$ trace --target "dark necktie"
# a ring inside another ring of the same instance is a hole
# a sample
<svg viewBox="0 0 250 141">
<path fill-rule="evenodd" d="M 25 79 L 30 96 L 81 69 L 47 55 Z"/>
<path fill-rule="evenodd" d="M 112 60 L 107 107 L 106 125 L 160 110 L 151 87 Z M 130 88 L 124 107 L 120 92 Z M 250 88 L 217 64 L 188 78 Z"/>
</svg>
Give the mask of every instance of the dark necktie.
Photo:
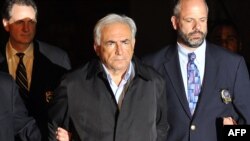
<svg viewBox="0 0 250 141">
<path fill-rule="evenodd" d="M 28 93 L 28 85 L 27 76 L 26 69 L 23 62 L 24 53 L 18 53 L 16 54 L 19 58 L 19 62 L 17 66 L 16 75 L 16 83 L 17 83 L 19 87 L 19 91 L 21 95 L 27 95 Z"/>
<path fill-rule="evenodd" d="M 196 57 L 195 53 L 189 53 L 188 56 L 187 73 L 187 79 L 188 97 L 189 107 L 192 115 L 194 112 L 195 108 L 198 101 L 198 99 L 201 88 L 200 76 L 199 71 L 197 67 L 194 62 L 194 61 Z"/>
</svg>

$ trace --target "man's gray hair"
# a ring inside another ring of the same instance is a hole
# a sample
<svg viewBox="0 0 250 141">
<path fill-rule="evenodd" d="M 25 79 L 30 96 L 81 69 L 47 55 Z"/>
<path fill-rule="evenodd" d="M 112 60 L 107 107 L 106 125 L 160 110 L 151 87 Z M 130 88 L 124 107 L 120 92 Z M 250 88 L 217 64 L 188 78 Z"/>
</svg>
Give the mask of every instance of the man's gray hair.
<svg viewBox="0 0 250 141">
<path fill-rule="evenodd" d="M 108 15 L 99 20 L 95 26 L 94 31 L 94 40 L 97 45 L 100 45 L 100 41 L 102 34 L 101 36 L 101 31 L 103 28 L 105 26 L 109 24 L 116 23 L 120 23 L 125 24 L 129 26 L 132 33 L 132 36 L 134 40 L 135 38 L 137 29 L 134 20 L 124 15 L 112 14 L 108 14 Z"/>
</svg>

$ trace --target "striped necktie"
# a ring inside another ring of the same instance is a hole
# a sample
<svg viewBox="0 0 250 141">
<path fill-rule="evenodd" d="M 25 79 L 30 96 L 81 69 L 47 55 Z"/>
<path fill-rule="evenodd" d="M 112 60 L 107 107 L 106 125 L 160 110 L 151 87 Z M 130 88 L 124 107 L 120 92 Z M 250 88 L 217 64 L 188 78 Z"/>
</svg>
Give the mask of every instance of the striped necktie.
<svg viewBox="0 0 250 141">
<path fill-rule="evenodd" d="M 25 66 L 23 62 L 23 58 L 25 54 L 23 53 L 18 53 L 16 54 L 19 58 L 19 62 L 17 66 L 16 75 L 16 83 L 17 83 L 19 87 L 19 91 L 21 95 L 27 95 L 28 93 L 28 86 L 27 75 Z"/>
<path fill-rule="evenodd" d="M 197 67 L 194 62 L 194 61 L 196 57 L 195 53 L 189 53 L 188 56 L 187 73 L 187 80 L 188 96 L 189 107 L 191 112 L 191 114 L 193 114 L 196 107 L 196 105 L 198 101 L 199 94 L 201 89 L 201 83 L 199 71 Z"/>
</svg>

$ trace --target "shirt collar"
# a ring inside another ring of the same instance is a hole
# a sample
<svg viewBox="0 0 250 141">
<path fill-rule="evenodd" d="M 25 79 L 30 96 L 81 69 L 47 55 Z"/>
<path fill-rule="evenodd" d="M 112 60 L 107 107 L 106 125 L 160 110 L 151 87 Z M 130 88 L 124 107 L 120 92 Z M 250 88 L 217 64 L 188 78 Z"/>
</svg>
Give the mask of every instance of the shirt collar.
<svg viewBox="0 0 250 141">
<path fill-rule="evenodd" d="M 132 73 L 134 74 L 134 67 L 132 63 L 133 62 L 130 62 L 129 67 L 125 74 L 123 78 L 123 80 L 128 81 Z M 104 64 L 102 62 L 102 65 L 106 74 L 107 74 L 107 78 L 110 83 L 112 80 L 111 76 Z"/>
<path fill-rule="evenodd" d="M 196 55 L 196 59 L 194 59 L 198 62 L 196 63 L 200 63 L 200 62 L 205 60 L 205 59 L 204 55 L 205 57 L 206 44 L 206 40 L 204 40 L 204 42 L 198 47 L 197 47 L 195 51 L 193 51 Z M 188 50 L 181 46 L 182 45 L 177 42 L 179 55 L 180 55 L 188 60 L 188 53 L 190 53 L 192 52 Z"/>
</svg>

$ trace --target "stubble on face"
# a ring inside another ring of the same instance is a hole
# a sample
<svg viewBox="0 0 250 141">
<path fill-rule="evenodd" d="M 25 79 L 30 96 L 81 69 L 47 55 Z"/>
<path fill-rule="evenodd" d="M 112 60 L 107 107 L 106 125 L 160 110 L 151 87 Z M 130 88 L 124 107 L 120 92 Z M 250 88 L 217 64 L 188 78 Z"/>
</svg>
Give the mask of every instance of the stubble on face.
<svg viewBox="0 0 250 141">
<path fill-rule="evenodd" d="M 173 22 L 178 35 L 178 41 L 182 44 L 188 48 L 196 48 L 200 46 L 204 41 L 206 37 L 207 33 L 207 20 L 208 10 L 205 2 L 201 0 L 190 0 L 186 1 L 182 0 L 180 6 L 180 11 L 178 15 L 173 18 L 172 22 Z"/>
<path fill-rule="evenodd" d="M 204 34 L 204 32 L 197 30 L 190 32 L 186 34 L 180 29 L 177 30 L 179 38 L 181 39 L 184 44 L 192 48 L 196 48 L 200 46 L 204 41 L 206 37 L 207 33 L 206 31 Z M 199 37 L 191 37 L 195 35 L 195 34 L 199 34 L 201 36 Z"/>
</svg>

